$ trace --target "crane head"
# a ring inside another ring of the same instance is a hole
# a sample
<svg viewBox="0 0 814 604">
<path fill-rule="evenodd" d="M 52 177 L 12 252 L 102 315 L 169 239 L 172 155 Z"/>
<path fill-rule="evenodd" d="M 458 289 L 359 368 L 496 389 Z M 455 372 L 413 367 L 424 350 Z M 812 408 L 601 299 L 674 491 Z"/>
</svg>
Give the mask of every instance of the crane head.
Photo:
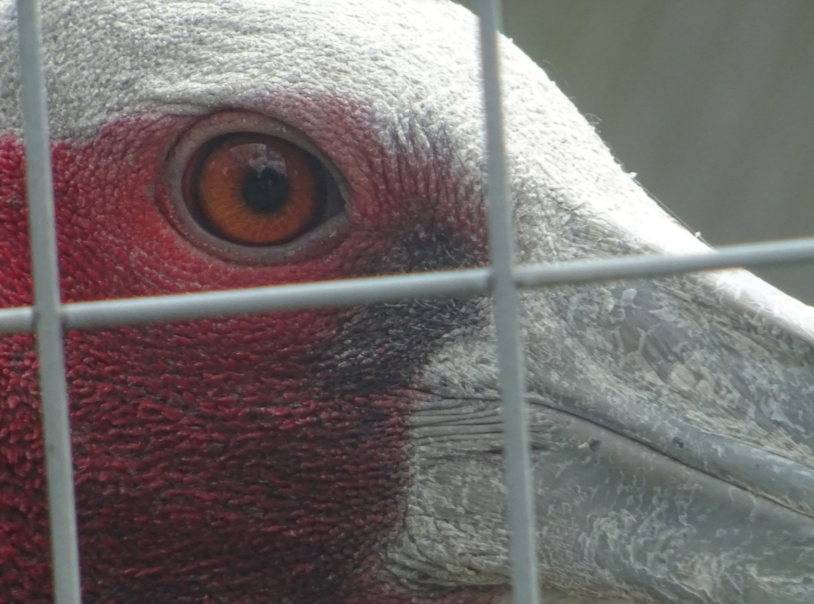
<svg viewBox="0 0 814 604">
<path fill-rule="evenodd" d="M 321 309 L 69 331 L 65 339 L 83 591 L 88 602 L 277 602 L 291 604 L 499 604 L 511 592 L 499 390 L 490 300 L 477 297 Z M 42 8 L 62 297 L 66 303 L 486 266 L 488 257 L 482 98 L 475 17 L 443 0 L 242 0 L 230 3 L 150 0 L 48 1 Z M 814 595 L 814 371 L 814 317 L 808 308 L 743 271 L 528 290 L 521 299 L 540 578 L 547 597 L 562 602 L 809 603 Z M 509 172 L 519 262 L 549 262 L 632 254 L 703 251 L 706 247 L 658 207 L 620 167 L 585 119 L 537 66 L 504 38 L 501 48 Z M 0 601 L 48 602 L 52 589 L 38 367 L 31 335 L 0 337 Z M 0 307 L 32 305 L 14 4 L 2 1 L 0 17 Z"/>
</svg>

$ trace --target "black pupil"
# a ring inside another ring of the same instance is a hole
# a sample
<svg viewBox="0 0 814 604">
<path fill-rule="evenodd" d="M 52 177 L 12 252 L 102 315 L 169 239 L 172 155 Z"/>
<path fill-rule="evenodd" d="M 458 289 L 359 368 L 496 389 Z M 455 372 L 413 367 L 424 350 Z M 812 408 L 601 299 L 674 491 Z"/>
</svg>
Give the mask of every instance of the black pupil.
<svg viewBox="0 0 814 604">
<path fill-rule="evenodd" d="M 289 185 L 287 176 L 270 167 L 266 166 L 259 171 L 252 171 L 243 182 L 243 198 L 246 204 L 254 211 L 260 213 L 271 213 L 279 210 L 285 205 L 289 192 Z"/>
</svg>

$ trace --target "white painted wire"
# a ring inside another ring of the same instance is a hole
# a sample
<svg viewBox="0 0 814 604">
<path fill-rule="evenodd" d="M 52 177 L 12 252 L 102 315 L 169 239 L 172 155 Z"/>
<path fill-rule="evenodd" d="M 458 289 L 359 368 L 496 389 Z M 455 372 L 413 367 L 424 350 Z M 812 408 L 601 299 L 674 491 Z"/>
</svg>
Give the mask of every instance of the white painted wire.
<svg viewBox="0 0 814 604">
<path fill-rule="evenodd" d="M 36 0 L 17 0 L 18 35 L 20 52 L 21 82 L 20 104 L 22 108 L 30 234 L 31 238 L 35 309 L 34 313 L 43 419 L 54 580 L 54 596 L 56 604 L 79 604 L 81 599 L 73 473 L 61 320 L 61 309 L 51 164 L 44 75 L 42 65 L 42 50 L 39 5 Z"/>
<path fill-rule="evenodd" d="M 499 379 L 503 428 L 507 499 L 507 517 L 509 529 L 512 584 L 512 599 L 515 604 L 539 604 L 540 600 L 537 564 L 534 486 L 530 456 L 530 439 L 525 401 L 524 363 L 518 314 L 519 308 L 519 294 L 514 278 L 514 228 L 505 149 L 498 39 L 500 24 L 500 0 L 475 0 L 476 13 L 480 19 L 480 41 L 486 129 L 487 179 L 490 258 L 492 269 L 492 297 L 497 343 Z"/>
<path fill-rule="evenodd" d="M 407 275 L 340 280 L 328 282 L 262 287 L 189 294 L 147 297 L 63 304 L 61 308 L 63 327 L 78 330 L 161 321 L 171 321 L 321 307 L 333 307 L 447 297 L 466 297 L 489 294 L 492 271 L 488 267 Z M 513 277 L 518 288 L 527 289 L 566 284 L 610 281 L 622 279 L 662 276 L 689 272 L 792 264 L 814 261 L 814 237 L 787 241 L 728 246 L 697 253 L 675 255 L 660 254 L 515 266 Z M 32 332 L 34 328 L 34 309 L 30 307 L 0 309 L 0 334 Z"/>
</svg>

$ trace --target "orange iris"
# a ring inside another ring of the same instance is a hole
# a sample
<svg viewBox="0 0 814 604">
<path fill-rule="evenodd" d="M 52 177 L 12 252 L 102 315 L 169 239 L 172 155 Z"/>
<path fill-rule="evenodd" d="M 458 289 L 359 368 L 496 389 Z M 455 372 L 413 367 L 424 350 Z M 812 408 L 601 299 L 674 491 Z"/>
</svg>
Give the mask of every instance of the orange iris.
<svg viewBox="0 0 814 604">
<path fill-rule="evenodd" d="M 262 134 L 236 133 L 216 139 L 205 149 L 192 174 L 195 197 L 195 209 L 214 234 L 238 244 L 257 246 L 279 245 L 295 238 L 313 224 L 320 209 L 323 189 L 322 175 L 315 159 L 294 144 L 276 137 Z"/>
</svg>

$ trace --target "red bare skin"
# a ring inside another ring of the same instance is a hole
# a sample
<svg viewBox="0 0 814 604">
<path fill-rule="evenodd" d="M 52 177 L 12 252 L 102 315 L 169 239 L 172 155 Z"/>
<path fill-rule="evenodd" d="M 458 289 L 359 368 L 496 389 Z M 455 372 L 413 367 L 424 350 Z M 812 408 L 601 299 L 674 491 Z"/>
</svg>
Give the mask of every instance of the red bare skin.
<svg viewBox="0 0 814 604">
<path fill-rule="evenodd" d="M 389 603 L 478 604 L 491 601 L 495 594 L 410 594 L 389 584 L 377 568 L 376 554 L 398 530 L 402 511 L 401 494 L 409 479 L 407 418 L 410 406 L 410 379 L 432 346 L 364 329 L 372 316 L 397 329 L 397 311 L 356 309 L 306 311 L 68 333 L 66 347 L 84 598 L 88 602 L 268 602 L 360 604 Z M 332 249 L 290 265 L 242 265 L 210 255 L 179 234 L 162 211 L 164 163 L 172 144 L 191 119 L 144 116 L 109 125 L 91 140 L 55 143 L 53 155 L 63 301 L 67 302 L 224 289 L 421 270 L 435 265 L 427 224 L 439 232 L 461 221 L 462 206 L 438 202 L 421 206 L 421 220 L 403 220 L 412 200 L 431 194 L 414 183 L 389 183 L 389 191 L 355 195 L 349 228 Z M 50 602 L 52 588 L 37 365 L 30 334 L 0 337 L 0 602 Z M 0 141 L 0 307 L 32 304 L 21 141 L 10 135 Z M 483 262 L 480 212 L 462 217 L 470 227 L 466 240 L 444 242 L 459 253 L 459 266 Z M 412 364 L 403 359 L 413 349 L 420 358 Z"/>
</svg>

